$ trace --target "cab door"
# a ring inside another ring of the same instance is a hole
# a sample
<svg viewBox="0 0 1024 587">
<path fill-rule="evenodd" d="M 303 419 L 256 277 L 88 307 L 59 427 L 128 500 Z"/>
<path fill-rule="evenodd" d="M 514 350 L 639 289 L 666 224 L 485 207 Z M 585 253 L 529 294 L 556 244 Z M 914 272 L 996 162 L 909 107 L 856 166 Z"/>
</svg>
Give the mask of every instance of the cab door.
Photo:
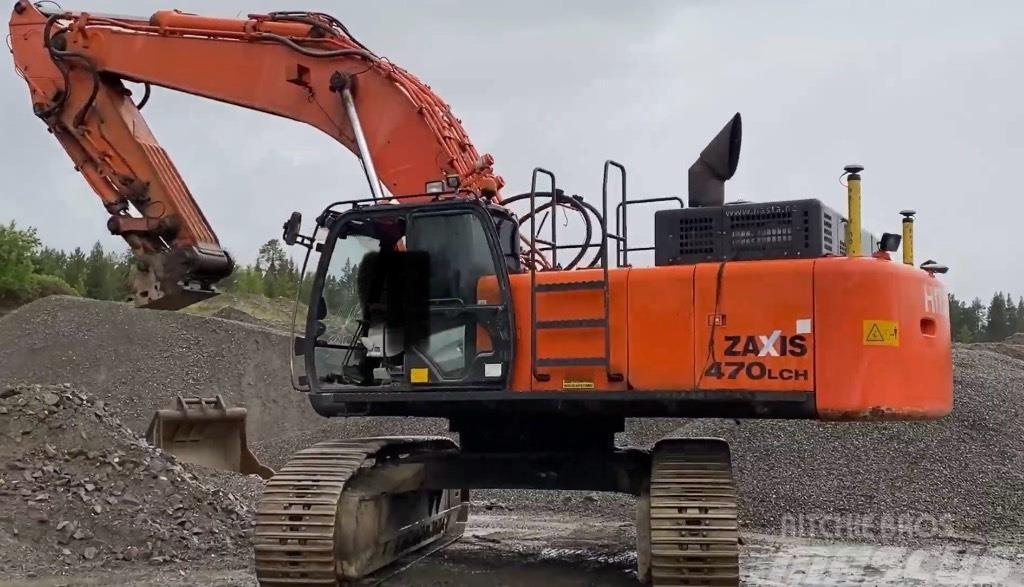
<svg viewBox="0 0 1024 587">
<path fill-rule="evenodd" d="M 381 204 L 342 213 L 331 221 L 312 288 L 304 345 L 306 371 L 314 392 L 351 392 L 497 390 L 507 389 L 513 357 L 513 326 L 507 268 L 492 218 L 481 204 L 465 200 L 402 205 Z"/>
<path fill-rule="evenodd" d="M 419 340 L 407 345 L 405 361 L 409 384 L 414 388 L 437 388 L 506 389 L 513 358 L 514 341 L 507 268 L 494 226 L 489 214 L 479 205 L 426 206 L 408 215 L 406 246 L 408 253 L 425 255 L 430 273 L 426 282 L 426 334 Z"/>
</svg>

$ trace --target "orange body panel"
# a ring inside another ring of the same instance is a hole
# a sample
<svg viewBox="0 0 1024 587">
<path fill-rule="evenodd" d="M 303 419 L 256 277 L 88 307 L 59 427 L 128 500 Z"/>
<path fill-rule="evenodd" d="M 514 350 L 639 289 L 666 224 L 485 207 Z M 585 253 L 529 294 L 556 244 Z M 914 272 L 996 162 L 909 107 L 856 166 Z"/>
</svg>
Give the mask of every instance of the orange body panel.
<svg viewBox="0 0 1024 587">
<path fill-rule="evenodd" d="M 817 326 L 817 365 L 816 405 L 819 418 L 832 420 L 932 419 L 947 415 L 952 409 L 952 364 L 947 292 L 941 282 L 923 271 L 898 263 L 869 258 L 831 258 L 818 260 L 815 269 L 815 310 Z M 898 345 L 866 343 L 864 320 L 896 322 L 898 330 Z"/>
<path fill-rule="evenodd" d="M 673 266 L 675 267 L 635 268 L 629 270 L 628 321 L 629 360 L 628 381 L 633 388 L 639 390 L 670 390 L 691 389 L 695 387 L 693 334 L 694 328 L 693 281 L 695 266 Z"/>
<path fill-rule="evenodd" d="M 814 389 L 813 298 L 813 261 L 768 260 L 768 261 L 701 264 L 695 267 L 695 317 L 693 335 L 695 378 L 699 389 L 759 390 L 770 391 L 810 391 Z"/>
<path fill-rule="evenodd" d="M 609 381 L 602 367 L 567 367 L 539 369 L 552 375 L 548 382 L 532 378 L 530 360 L 530 275 L 511 275 L 512 298 L 516 328 L 515 360 L 510 385 L 512 392 L 551 391 L 594 393 L 617 391 L 688 393 L 736 392 L 757 394 L 813 393 L 816 417 L 829 420 L 930 419 L 945 416 L 952 408 L 951 348 L 946 293 L 940 282 L 922 270 L 875 258 L 828 257 L 817 259 L 750 261 L 610 270 L 611 369 L 626 376 L 623 382 Z M 538 331 L 538 357 L 600 356 L 603 352 L 603 330 L 595 328 Z M 601 290 L 538 293 L 538 320 L 554 320 L 599 317 L 602 311 Z M 600 271 L 538 272 L 537 283 L 600 279 Z M 496 296 L 493 280 L 481 284 L 482 295 Z M 876 323 L 897 330 L 883 334 L 868 331 Z M 593 382 L 593 388 L 579 388 L 580 382 Z"/>
</svg>

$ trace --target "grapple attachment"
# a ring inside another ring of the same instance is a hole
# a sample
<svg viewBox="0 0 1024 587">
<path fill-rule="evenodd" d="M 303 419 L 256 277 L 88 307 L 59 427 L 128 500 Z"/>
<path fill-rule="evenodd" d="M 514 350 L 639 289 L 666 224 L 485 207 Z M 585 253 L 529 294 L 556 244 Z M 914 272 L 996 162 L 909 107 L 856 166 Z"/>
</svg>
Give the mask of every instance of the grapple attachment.
<svg viewBox="0 0 1024 587">
<path fill-rule="evenodd" d="M 157 410 L 146 432 L 146 438 L 150 443 L 183 461 L 218 469 L 236 471 L 245 474 L 255 474 L 268 480 L 273 474 L 273 470 L 261 464 L 249 449 L 246 439 L 246 409 L 237 407 L 228 407 L 220 395 L 210 398 L 179 396 L 174 408 Z"/>
</svg>

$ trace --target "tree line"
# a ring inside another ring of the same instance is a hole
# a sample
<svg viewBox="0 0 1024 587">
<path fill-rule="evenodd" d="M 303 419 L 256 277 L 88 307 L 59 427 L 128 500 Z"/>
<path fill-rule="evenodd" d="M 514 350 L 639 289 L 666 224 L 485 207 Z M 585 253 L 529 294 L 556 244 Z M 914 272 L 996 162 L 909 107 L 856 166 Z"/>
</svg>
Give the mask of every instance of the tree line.
<svg viewBox="0 0 1024 587">
<path fill-rule="evenodd" d="M 1017 332 L 1024 332 L 1024 298 L 1019 297 L 1016 305 L 1010 293 L 996 292 L 987 306 L 978 297 L 969 303 L 956 298 L 953 294 L 949 294 L 949 306 L 951 334 L 956 342 L 998 342 Z"/>
<path fill-rule="evenodd" d="M 33 228 L 19 228 L 12 222 L 7 226 L 0 224 L 0 301 L 7 305 L 23 303 L 49 295 L 76 295 L 100 300 L 123 301 L 130 296 L 130 273 L 135 261 L 129 249 L 108 252 L 99 241 L 87 252 L 78 247 L 70 252 L 43 246 Z M 217 284 L 218 289 L 225 292 L 263 296 L 271 298 L 293 298 L 298 294 L 305 300 L 312 288 L 312 274 L 307 274 L 299 284 L 300 267 L 287 255 L 279 240 L 272 239 L 260 247 L 255 263 L 240 266 L 228 277 Z M 329 308 L 352 308 L 356 302 L 355 271 L 349 262 L 329 275 L 324 289 Z"/>
<path fill-rule="evenodd" d="M 20 229 L 12 222 L 7 226 L 0 224 L 0 302 L 19 303 L 54 294 L 78 295 L 101 300 L 126 300 L 129 294 L 129 277 L 134 261 L 129 250 L 107 251 L 99 241 L 87 252 L 78 247 L 69 252 L 43 246 L 33 228 Z M 219 283 L 218 288 L 226 292 L 263 296 L 307 299 L 312 286 L 312 276 L 308 274 L 299 282 L 300 267 L 287 255 L 279 240 L 272 239 L 260 247 L 255 263 L 238 267 L 233 274 Z M 949 294 L 951 336 L 957 342 L 981 342 L 1000 341 L 1017 332 L 1024 332 L 1024 298 L 1018 296 L 1016 304 L 1010 294 L 997 291 L 987 305 L 977 298 L 968 303 Z M 344 265 L 332 269 L 326 283 L 324 297 L 333 314 L 357 306 L 355 269 L 347 260 Z"/>
<path fill-rule="evenodd" d="M 70 252 L 42 246 L 34 228 L 20 229 L 12 222 L 5 226 L 0 224 L 0 301 L 17 303 L 55 294 L 76 295 L 105 300 L 118 300 L 127 298 L 127 281 L 132 262 L 130 254 L 107 252 L 98 241 L 87 254 L 79 247 Z"/>
</svg>

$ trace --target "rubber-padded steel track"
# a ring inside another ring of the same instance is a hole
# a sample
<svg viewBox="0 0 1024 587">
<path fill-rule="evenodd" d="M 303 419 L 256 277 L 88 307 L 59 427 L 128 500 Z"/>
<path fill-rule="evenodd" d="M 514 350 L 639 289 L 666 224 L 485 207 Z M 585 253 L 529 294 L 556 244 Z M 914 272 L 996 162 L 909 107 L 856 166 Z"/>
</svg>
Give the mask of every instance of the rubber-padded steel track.
<svg viewBox="0 0 1024 587">
<path fill-rule="evenodd" d="M 339 502 L 347 482 L 365 466 L 370 466 L 377 453 L 386 447 L 416 448 L 437 439 L 423 438 L 372 438 L 320 443 L 297 453 L 283 468 L 268 481 L 259 504 L 254 538 L 255 564 L 258 581 L 262 587 L 333 586 L 339 585 L 336 543 Z"/>
<path fill-rule="evenodd" d="M 724 441 L 713 439 L 663 440 L 656 447 L 652 457 L 649 511 L 650 537 L 650 576 L 655 587 L 683 586 L 739 586 L 737 497 L 728 445 Z"/>
</svg>

